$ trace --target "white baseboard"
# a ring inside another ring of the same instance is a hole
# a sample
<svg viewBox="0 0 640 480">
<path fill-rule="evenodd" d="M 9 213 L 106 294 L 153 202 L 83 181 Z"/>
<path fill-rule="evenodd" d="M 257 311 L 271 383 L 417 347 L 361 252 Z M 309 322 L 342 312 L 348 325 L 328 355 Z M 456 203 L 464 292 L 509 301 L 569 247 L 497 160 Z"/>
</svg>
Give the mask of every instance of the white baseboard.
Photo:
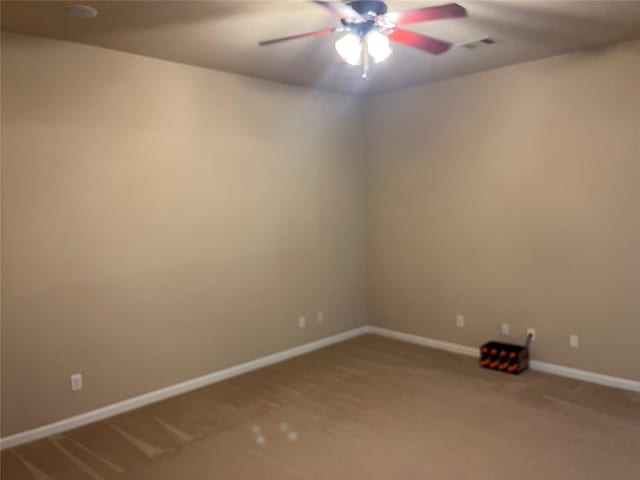
<svg viewBox="0 0 640 480">
<path fill-rule="evenodd" d="M 286 350 L 265 356 L 248 362 L 192 379 L 119 402 L 49 424 L 5 437 L 0 438 L 0 450 L 12 447 L 56 434 L 126 412 L 153 403 L 212 384 L 301 355 L 368 333 L 368 327 L 364 326 Z"/>
<path fill-rule="evenodd" d="M 59 421 L 9 436 L 0 439 L 0 450 L 33 441 L 114 416 L 153 403 L 280 362 L 334 344 L 368 333 L 386 337 L 467 356 L 478 357 L 478 348 L 382 328 L 373 326 L 364 326 L 266 356 L 238 365 L 157 390 Z M 533 370 L 640 393 L 640 381 L 600 374 L 540 361 L 532 360 L 529 367 Z"/>
<path fill-rule="evenodd" d="M 611 376 L 560 365 L 540 361 L 530 360 L 530 368 L 533 370 L 565 377 L 606 386 L 621 389 L 637 392 L 640 392 L 640 381 L 618 377 Z"/>
<path fill-rule="evenodd" d="M 450 352 L 469 356 L 478 357 L 479 353 L 478 348 L 466 346 L 463 345 L 421 336 L 373 326 L 368 326 L 368 332 L 374 334 L 407 342 Z"/>
<path fill-rule="evenodd" d="M 636 392 L 640 392 L 640 381 L 606 375 L 535 360 L 530 360 L 530 368 L 533 370 L 602 385 Z M 367 332 L 407 342 L 474 357 L 479 357 L 479 348 L 462 345 L 412 334 L 405 333 L 373 326 L 368 326 Z"/>
</svg>

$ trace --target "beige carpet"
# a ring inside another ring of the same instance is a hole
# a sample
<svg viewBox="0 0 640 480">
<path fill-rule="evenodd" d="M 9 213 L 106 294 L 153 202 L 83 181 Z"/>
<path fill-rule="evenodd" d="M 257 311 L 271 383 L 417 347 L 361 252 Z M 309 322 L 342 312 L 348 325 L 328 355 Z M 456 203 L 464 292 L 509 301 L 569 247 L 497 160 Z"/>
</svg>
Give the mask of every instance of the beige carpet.
<svg viewBox="0 0 640 480">
<path fill-rule="evenodd" d="M 472 359 L 373 336 L 365 336 L 114 418 L 2 453 L 2 480 L 143 479 L 434 479 L 461 480 L 553 479 L 636 480 L 640 479 L 640 395 L 532 372 L 516 377 L 480 369 Z"/>
</svg>

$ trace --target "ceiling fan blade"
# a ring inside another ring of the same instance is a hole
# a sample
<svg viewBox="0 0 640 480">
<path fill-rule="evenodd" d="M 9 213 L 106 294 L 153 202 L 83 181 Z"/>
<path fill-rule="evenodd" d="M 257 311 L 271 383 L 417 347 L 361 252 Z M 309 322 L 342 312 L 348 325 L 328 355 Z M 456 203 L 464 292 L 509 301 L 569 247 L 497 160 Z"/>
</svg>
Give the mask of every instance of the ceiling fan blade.
<svg viewBox="0 0 640 480">
<path fill-rule="evenodd" d="M 286 41 L 298 39 L 303 38 L 319 36 L 333 33 L 335 29 L 326 29 L 322 30 L 300 34 L 279 38 L 272 39 L 264 41 L 259 42 L 259 46 L 264 46 Z"/>
<path fill-rule="evenodd" d="M 402 29 L 398 29 L 388 35 L 389 40 L 427 52 L 436 55 L 441 54 L 449 50 L 452 44 L 407 30 Z"/>
<path fill-rule="evenodd" d="M 397 12 L 389 12 L 382 17 L 389 19 L 398 25 L 404 25 L 442 19 L 465 17 L 467 13 L 465 8 L 454 3 L 444 5 Z"/>
<path fill-rule="evenodd" d="M 359 20 L 364 22 L 366 20 L 363 16 L 348 5 L 344 3 L 336 1 L 327 1 L 311 0 L 316 4 L 325 8 L 335 15 L 341 18 L 352 20 Z"/>
</svg>

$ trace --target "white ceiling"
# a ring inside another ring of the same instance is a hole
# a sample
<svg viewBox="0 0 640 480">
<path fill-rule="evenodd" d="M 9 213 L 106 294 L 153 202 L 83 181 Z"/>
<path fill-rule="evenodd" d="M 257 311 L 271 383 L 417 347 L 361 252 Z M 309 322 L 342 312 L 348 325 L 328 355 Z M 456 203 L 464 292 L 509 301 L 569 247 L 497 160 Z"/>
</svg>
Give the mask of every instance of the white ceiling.
<svg viewBox="0 0 640 480">
<path fill-rule="evenodd" d="M 374 93 L 467 74 L 487 69 L 640 37 L 640 0 L 508 1 L 459 1 L 469 12 L 468 18 L 438 21 L 410 26 L 412 30 L 452 42 L 458 45 L 488 36 L 496 40 L 496 44 L 472 50 L 455 47 L 445 54 L 437 57 L 398 44 L 393 54 L 386 62 L 375 66 L 368 80 L 360 80 L 358 68 L 343 64 L 332 47 L 337 35 L 304 39 L 263 47 L 256 45 L 260 40 L 337 26 L 339 20 L 317 5 L 300 0 L 278 1 L 89 1 L 63 2 L 2 1 L 2 30 L 63 39 L 282 82 L 359 94 Z M 95 6 L 101 13 L 94 19 L 79 19 L 65 16 L 63 6 L 80 3 Z M 388 1 L 389 10 L 403 10 L 449 2 L 427 1 Z"/>
</svg>

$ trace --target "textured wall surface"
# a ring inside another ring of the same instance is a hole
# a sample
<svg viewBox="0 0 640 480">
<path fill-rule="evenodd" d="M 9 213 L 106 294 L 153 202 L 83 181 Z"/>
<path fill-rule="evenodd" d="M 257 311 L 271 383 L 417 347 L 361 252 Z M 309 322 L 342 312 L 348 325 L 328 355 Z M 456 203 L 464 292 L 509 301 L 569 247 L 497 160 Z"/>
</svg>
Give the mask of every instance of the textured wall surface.
<svg viewBox="0 0 640 480">
<path fill-rule="evenodd" d="M 638 340 L 640 336 L 640 144 L 640 41 L 543 60 L 360 100 L 271 83 L 88 46 L 3 33 L 2 62 L 2 436 L 9 435 L 367 323 L 473 346 L 498 335 L 501 321 L 511 324 L 511 341 L 522 341 L 526 327 L 536 327 L 535 359 L 640 380 Z M 86 387 L 78 393 L 69 392 L 69 374 L 83 372 Z M 568 334 L 580 334 L 580 349 L 568 348 Z M 465 329 L 454 326 L 457 314 L 466 316 Z M 307 315 L 306 329 L 296 327 L 299 315 Z M 320 310 L 327 320 L 314 322 Z"/>
<path fill-rule="evenodd" d="M 640 41 L 556 57 L 375 97 L 367 103 L 368 223 L 369 321 L 374 325 L 474 346 L 490 338 L 500 338 L 500 322 L 511 324 L 511 340 L 523 342 L 526 327 L 535 327 L 538 337 L 533 347 L 535 359 L 640 380 L 640 235 Z M 580 349 L 569 349 L 568 335 L 580 335 Z M 465 315 L 466 328 L 456 328 L 457 314 Z"/>
<path fill-rule="evenodd" d="M 2 221 L 3 225 L 2 435 L 8 435 L 364 324 L 364 198 L 361 108 L 356 98 L 316 92 L 108 50 L 40 38 L 6 34 L 2 46 Z M 71 394 L 68 375 L 83 372 L 85 389 Z M 307 328 L 297 328 L 299 315 L 308 315 Z M 315 320 L 317 311 L 324 312 L 325 322 L 319 325 Z"/>
</svg>

